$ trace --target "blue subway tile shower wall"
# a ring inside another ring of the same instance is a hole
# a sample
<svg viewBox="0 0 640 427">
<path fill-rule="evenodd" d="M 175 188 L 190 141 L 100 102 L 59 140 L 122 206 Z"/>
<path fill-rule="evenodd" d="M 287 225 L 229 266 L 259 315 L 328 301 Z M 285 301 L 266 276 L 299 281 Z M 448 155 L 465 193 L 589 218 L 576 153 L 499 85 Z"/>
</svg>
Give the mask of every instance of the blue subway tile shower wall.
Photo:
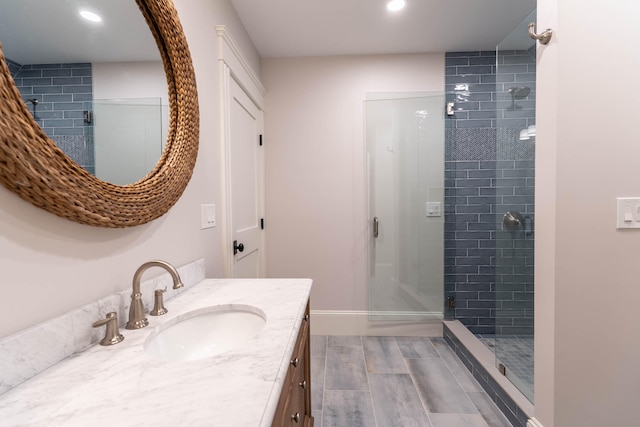
<svg viewBox="0 0 640 427">
<path fill-rule="evenodd" d="M 90 63 L 53 64 L 41 64 L 21 65 L 8 59 L 9 68 L 16 84 L 29 109 L 33 114 L 36 121 L 47 135 L 77 163 L 91 173 L 95 172 L 93 141 L 93 123 L 86 123 L 84 112 L 92 110 L 93 89 L 92 78 L 92 68 Z M 32 103 L 33 99 L 37 100 L 37 104 Z"/>
<path fill-rule="evenodd" d="M 455 308 L 445 309 L 445 317 L 458 319 L 474 333 L 526 333 L 533 330 L 533 285 L 531 281 L 533 265 L 533 241 L 534 139 L 520 141 L 520 132 L 535 123 L 535 57 L 527 51 L 479 51 L 475 52 L 450 52 L 445 55 L 445 77 L 447 100 L 454 103 L 454 115 L 446 118 L 445 144 L 445 297 L 455 297 Z M 515 209 L 524 215 L 531 227 L 522 231 L 506 232 L 501 229 L 502 214 Z M 530 95 L 516 99 L 511 88 L 527 87 Z"/>
</svg>

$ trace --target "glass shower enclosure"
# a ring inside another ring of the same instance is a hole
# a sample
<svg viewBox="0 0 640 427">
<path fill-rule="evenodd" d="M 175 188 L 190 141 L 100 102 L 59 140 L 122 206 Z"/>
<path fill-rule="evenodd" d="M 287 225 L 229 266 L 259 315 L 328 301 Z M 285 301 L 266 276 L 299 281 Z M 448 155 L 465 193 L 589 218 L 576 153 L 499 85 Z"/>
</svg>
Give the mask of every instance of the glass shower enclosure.
<svg viewBox="0 0 640 427">
<path fill-rule="evenodd" d="M 161 156 L 168 133 L 169 115 L 168 105 L 163 105 L 160 97 L 152 98 L 100 99 L 93 100 L 93 129 L 95 168 L 95 176 L 101 179 L 119 185 L 126 185 L 137 181 L 144 177 L 154 168 Z"/>
<path fill-rule="evenodd" d="M 369 195 L 369 321 L 413 321 L 440 320 L 443 316 L 444 241 L 444 111 L 445 99 L 443 94 L 369 94 L 365 106 L 365 132 Z"/>
<path fill-rule="evenodd" d="M 394 322 L 442 319 L 444 310 L 445 210 L 444 198 L 445 138 L 445 105 L 456 97 L 442 94 L 369 94 L 365 106 L 365 133 L 369 198 L 369 320 Z M 487 338 L 495 354 L 495 366 L 533 403 L 534 274 L 535 174 L 535 107 L 536 45 L 528 35 L 528 24 L 535 21 L 535 9 L 496 48 L 495 79 L 495 90 L 490 92 L 489 84 L 481 85 L 484 93 L 495 112 L 490 128 L 464 128 L 464 148 L 478 149 L 479 140 L 496 151 L 485 172 L 492 172 L 495 158 L 495 177 L 491 176 L 484 200 L 480 202 L 487 222 L 479 224 L 486 233 L 487 246 L 494 254 L 485 270 L 491 281 L 481 304 L 487 314 L 481 325 L 495 334 L 487 337 L 483 331 L 481 339 Z M 455 314 L 465 310 L 463 297 L 459 309 L 452 300 Z M 462 277 L 463 291 L 475 292 Z M 446 207 L 448 214 L 456 213 L 458 208 L 454 204 Z M 495 130 L 495 145 L 485 135 L 492 135 Z M 453 256 L 457 260 L 471 255 Z"/>
<path fill-rule="evenodd" d="M 496 149 L 497 161 L 495 185 L 496 189 L 495 209 L 497 222 L 496 233 L 496 320 L 495 350 L 497 367 L 532 403 L 534 390 L 533 377 L 534 297 L 534 241 L 535 141 L 536 137 L 535 124 L 536 44 L 528 35 L 527 24 L 535 22 L 536 14 L 535 9 L 497 46 L 496 91 L 499 105 L 496 123 Z"/>
</svg>

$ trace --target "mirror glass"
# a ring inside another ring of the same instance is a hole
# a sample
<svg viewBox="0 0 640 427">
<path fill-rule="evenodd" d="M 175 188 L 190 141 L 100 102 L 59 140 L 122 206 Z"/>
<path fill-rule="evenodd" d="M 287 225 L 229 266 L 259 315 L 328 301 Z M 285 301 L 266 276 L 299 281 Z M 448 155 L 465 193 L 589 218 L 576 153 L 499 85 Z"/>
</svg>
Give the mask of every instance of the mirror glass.
<svg viewBox="0 0 640 427">
<path fill-rule="evenodd" d="M 166 141 L 169 123 L 168 93 L 165 72 L 155 41 L 135 0 L 0 0 L 0 42 L 16 84 L 29 110 L 44 132 L 73 160 L 96 177 L 117 185 L 130 184 L 143 178 L 158 162 Z"/>
</svg>

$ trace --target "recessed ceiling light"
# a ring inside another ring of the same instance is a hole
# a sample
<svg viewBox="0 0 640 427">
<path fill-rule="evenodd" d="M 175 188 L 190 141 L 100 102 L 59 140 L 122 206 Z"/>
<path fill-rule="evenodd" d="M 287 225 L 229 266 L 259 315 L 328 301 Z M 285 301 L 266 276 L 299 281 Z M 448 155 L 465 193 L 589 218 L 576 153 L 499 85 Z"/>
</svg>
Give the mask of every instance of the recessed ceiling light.
<svg viewBox="0 0 640 427">
<path fill-rule="evenodd" d="M 393 12 L 398 11 L 402 9 L 406 6 L 406 0 L 390 0 L 387 4 L 387 8 L 388 10 Z"/>
<path fill-rule="evenodd" d="M 95 13 L 86 10 L 82 10 L 78 13 L 85 19 L 92 22 L 101 22 L 102 20 L 101 16 L 100 16 Z"/>
</svg>

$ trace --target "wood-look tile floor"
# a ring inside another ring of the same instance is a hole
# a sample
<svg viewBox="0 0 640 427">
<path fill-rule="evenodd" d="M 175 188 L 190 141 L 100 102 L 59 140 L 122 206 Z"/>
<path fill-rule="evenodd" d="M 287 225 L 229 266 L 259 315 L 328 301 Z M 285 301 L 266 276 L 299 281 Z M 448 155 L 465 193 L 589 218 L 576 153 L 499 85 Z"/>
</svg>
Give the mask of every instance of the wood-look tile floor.
<svg viewBox="0 0 640 427">
<path fill-rule="evenodd" d="M 511 425 L 455 355 L 442 338 L 414 337 L 385 337 L 329 336 L 311 335 L 312 407 L 316 427 L 511 427 Z"/>
</svg>

